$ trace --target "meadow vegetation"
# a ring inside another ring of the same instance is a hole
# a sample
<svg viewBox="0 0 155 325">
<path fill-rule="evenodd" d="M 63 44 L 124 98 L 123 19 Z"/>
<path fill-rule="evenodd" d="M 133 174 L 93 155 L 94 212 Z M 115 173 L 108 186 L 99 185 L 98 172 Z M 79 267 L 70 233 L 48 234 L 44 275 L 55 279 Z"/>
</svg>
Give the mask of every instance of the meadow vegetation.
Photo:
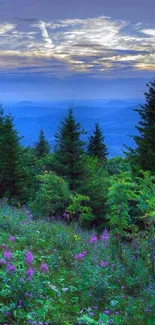
<svg viewBox="0 0 155 325">
<path fill-rule="evenodd" d="M 0 289 L 0 325 L 92 325 L 155 325 L 155 319 L 155 168 L 155 81 L 148 84 L 149 90 L 145 95 L 147 103 L 139 109 L 141 120 L 138 126 L 139 136 L 134 137 L 136 148 L 126 148 L 126 153 L 124 157 L 108 158 L 108 152 L 103 133 L 97 122 L 87 144 L 83 139 L 85 132 L 75 118 L 73 109 L 69 109 L 67 116 L 62 120 L 55 136 L 55 147 L 51 149 L 42 129 L 35 147 L 22 148 L 17 130 L 14 128 L 12 116 L 4 116 L 1 109 L 0 116 Z"/>
</svg>

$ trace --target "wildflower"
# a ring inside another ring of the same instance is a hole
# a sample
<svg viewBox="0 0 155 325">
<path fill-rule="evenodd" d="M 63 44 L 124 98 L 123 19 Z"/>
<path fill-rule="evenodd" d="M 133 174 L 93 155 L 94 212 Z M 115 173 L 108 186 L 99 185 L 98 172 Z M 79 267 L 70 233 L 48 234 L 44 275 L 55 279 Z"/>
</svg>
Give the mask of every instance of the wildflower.
<svg viewBox="0 0 155 325">
<path fill-rule="evenodd" d="M 7 249 L 4 251 L 4 255 L 5 259 L 9 261 L 9 259 L 10 261 L 12 257 L 12 253 Z"/>
<path fill-rule="evenodd" d="M 108 262 L 102 261 L 101 260 L 100 265 L 101 267 L 105 267 L 108 266 Z"/>
<path fill-rule="evenodd" d="M 75 255 L 74 257 L 76 260 L 80 260 L 84 258 L 86 254 L 86 252 L 84 251 L 80 253 Z"/>
<path fill-rule="evenodd" d="M 28 280 L 31 281 L 34 274 L 34 270 L 31 266 L 27 271 L 26 273 L 27 277 Z"/>
<path fill-rule="evenodd" d="M 89 242 L 92 243 L 94 243 L 98 241 L 98 239 L 96 235 L 93 235 L 90 240 Z"/>
<path fill-rule="evenodd" d="M 110 313 L 110 310 L 107 309 L 103 312 L 107 315 L 111 314 Z"/>
<path fill-rule="evenodd" d="M 109 233 L 107 229 L 106 228 L 102 234 L 101 239 L 103 241 L 108 241 L 109 239 Z"/>
<path fill-rule="evenodd" d="M 89 315 L 93 317 L 94 316 L 94 312 L 90 312 Z"/>
<path fill-rule="evenodd" d="M 75 241 L 79 241 L 80 239 L 80 237 L 79 236 L 75 234 L 74 236 L 73 234 L 73 239 L 74 237 Z"/>
<path fill-rule="evenodd" d="M 62 288 L 62 291 L 65 292 L 69 290 L 69 288 Z"/>
<path fill-rule="evenodd" d="M 22 300 L 19 300 L 18 304 L 18 308 L 22 308 Z"/>
<path fill-rule="evenodd" d="M 0 259 L 0 266 L 7 264 L 5 263 L 7 262 L 3 259 Z"/>
<path fill-rule="evenodd" d="M 48 265 L 44 262 L 43 262 L 40 267 L 41 274 L 42 273 L 47 273 L 48 271 Z"/>
<path fill-rule="evenodd" d="M 93 306 L 93 307 L 96 311 L 98 308 L 98 306 Z"/>
<path fill-rule="evenodd" d="M 24 278 L 22 276 L 20 279 L 20 282 L 23 282 L 24 280 Z"/>
<path fill-rule="evenodd" d="M 9 239 L 10 242 L 14 242 L 15 241 L 15 237 L 14 236 L 10 236 Z"/>
<path fill-rule="evenodd" d="M 34 258 L 31 252 L 32 251 L 28 251 L 26 254 L 25 261 L 26 264 L 31 265 L 33 261 Z"/>
<path fill-rule="evenodd" d="M 7 267 L 7 272 L 10 273 L 14 273 L 16 270 L 15 266 L 12 264 L 8 264 Z"/>
<path fill-rule="evenodd" d="M 7 246 L 3 243 L 0 247 L 3 249 L 7 248 L 5 247 Z"/>
</svg>

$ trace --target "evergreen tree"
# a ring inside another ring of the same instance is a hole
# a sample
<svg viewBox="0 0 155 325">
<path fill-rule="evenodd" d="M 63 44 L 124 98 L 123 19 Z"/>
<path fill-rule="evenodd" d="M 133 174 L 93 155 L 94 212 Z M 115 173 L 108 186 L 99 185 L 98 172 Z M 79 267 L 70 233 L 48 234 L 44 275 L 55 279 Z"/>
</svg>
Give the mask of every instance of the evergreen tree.
<svg viewBox="0 0 155 325">
<path fill-rule="evenodd" d="M 143 170 L 149 170 L 153 172 L 155 172 L 155 80 L 146 85 L 149 88 L 147 93 L 146 91 L 144 94 L 146 99 L 146 104 L 140 106 L 142 107 L 138 109 L 134 109 L 140 114 L 141 119 L 137 127 L 136 127 L 139 132 L 138 136 L 133 136 L 134 142 L 135 140 L 136 148 L 134 149 L 126 147 L 130 150 L 129 151 L 128 150 L 127 155 L 135 165 L 136 162 Z"/>
<path fill-rule="evenodd" d="M 56 143 L 54 152 L 55 156 L 54 167 L 55 171 L 61 176 L 65 178 L 68 182 L 71 190 L 76 190 L 79 188 L 84 175 L 84 161 L 83 163 L 84 155 L 84 143 L 81 139 L 81 135 L 85 133 L 81 128 L 81 125 L 75 120 L 72 109 L 69 109 L 68 115 L 62 120 L 59 127 L 57 133 L 56 131 L 55 137 Z"/>
<path fill-rule="evenodd" d="M 95 126 L 95 128 L 93 132 L 93 135 L 89 137 L 88 151 L 88 155 L 89 154 L 93 156 L 97 157 L 101 160 L 105 160 L 108 154 L 107 147 L 104 142 L 104 138 L 103 133 L 100 127 L 99 128 L 99 123 L 96 123 Z"/>
<path fill-rule="evenodd" d="M 45 138 L 43 130 L 40 131 L 40 132 L 38 141 L 35 146 L 34 150 L 37 158 L 39 158 L 39 159 L 50 153 L 50 146 L 48 142 Z"/>
<path fill-rule="evenodd" d="M 22 198 L 24 194 L 23 179 L 22 156 L 22 149 L 19 142 L 20 138 L 19 138 L 18 133 L 14 128 L 13 122 L 13 118 L 10 116 L 1 117 L 0 124 L 0 195 L 1 197 L 5 195 L 10 198 L 15 197 Z"/>
</svg>

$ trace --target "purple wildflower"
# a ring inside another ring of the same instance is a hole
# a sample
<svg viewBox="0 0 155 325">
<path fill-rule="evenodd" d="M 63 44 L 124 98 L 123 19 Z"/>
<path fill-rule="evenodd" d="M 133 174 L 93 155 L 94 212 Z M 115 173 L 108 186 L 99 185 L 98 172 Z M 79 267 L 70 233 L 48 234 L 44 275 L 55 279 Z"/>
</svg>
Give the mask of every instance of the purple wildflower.
<svg viewBox="0 0 155 325">
<path fill-rule="evenodd" d="M 31 252 L 32 251 L 29 251 L 26 253 L 25 262 L 27 265 L 32 265 L 33 260 L 34 258 Z"/>
<path fill-rule="evenodd" d="M 105 267 L 108 266 L 108 262 L 104 261 L 101 261 L 100 264 L 101 267 Z"/>
<path fill-rule="evenodd" d="M 6 247 L 7 246 L 3 243 L 0 247 L 0 248 L 5 249 Z"/>
<path fill-rule="evenodd" d="M 110 313 L 110 310 L 106 309 L 105 309 L 104 313 L 107 315 L 111 314 Z"/>
<path fill-rule="evenodd" d="M 31 281 L 35 271 L 34 270 L 31 266 L 27 271 L 26 273 L 27 277 L 28 280 Z"/>
<path fill-rule="evenodd" d="M 89 314 L 90 316 L 94 316 L 94 312 L 90 312 Z"/>
<path fill-rule="evenodd" d="M 8 264 L 7 267 L 7 272 L 11 274 L 15 272 L 16 270 L 15 266 L 12 264 Z"/>
<path fill-rule="evenodd" d="M 102 234 L 101 239 L 103 241 L 108 241 L 109 239 L 109 233 L 107 229 L 105 229 Z"/>
<path fill-rule="evenodd" d="M 12 257 L 12 253 L 7 249 L 4 251 L 4 255 L 5 259 L 9 261 L 9 259 L 10 261 Z"/>
<path fill-rule="evenodd" d="M 0 266 L 7 264 L 5 263 L 7 262 L 3 259 L 0 259 Z"/>
<path fill-rule="evenodd" d="M 48 271 L 48 265 L 44 262 L 43 262 L 40 267 L 41 274 L 42 273 L 47 273 Z"/>
<path fill-rule="evenodd" d="M 22 308 L 22 300 L 19 300 L 18 304 L 18 308 Z"/>
<path fill-rule="evenodd" d="M 94 243 L 98 241 L 98 239 L 96 235 L 93 235 L 90 240 L 89 242 L 92 243 Z"/>
<path fill-rule="evenodd" d="M 66 218 L 67 217 L 67 213 L 65 211 L 62 216 L 64 217 L 62 218 Z"/>
<path fill-rule="evenodd" d="M 81 260 L 85 257 L 86 253 L 85 251 L 84 251 L 80 253 L 75 255 L 74 258 L 77 260 Z"/>
<path fill-rule="evenodd" d="M 9 239 L 10 242 L 14 242 L 15 241 L 15 237 L 14 236 L 10 236 Z"/>
</svg>

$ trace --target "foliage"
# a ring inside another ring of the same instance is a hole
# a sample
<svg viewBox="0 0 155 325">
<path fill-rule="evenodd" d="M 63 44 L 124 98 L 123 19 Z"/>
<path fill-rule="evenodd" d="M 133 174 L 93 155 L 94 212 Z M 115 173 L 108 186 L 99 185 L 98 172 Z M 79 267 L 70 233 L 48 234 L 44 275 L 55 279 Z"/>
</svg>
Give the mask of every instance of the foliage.
<svg viewBox="0 0 155 325">
<path fill-rule="evenodd" d="M 120 174 L 120 172 L 131 172 L 131 166 L 129 162 L 128 162 L 126 158 L 125 160 L 123 157 L 113 157 L 115 158 L 111 158 L 106 161 L 106 168 L 108 172 L 109 176 L 110 175 Z"/>
<path fill-rule="evenodd" d="M 118 234 L 123 235 L 125 229 L 132 228 L 133 225 L 130 219 L 130 217 L 129 210 L 130 212 L 129 200 L 133 200 L 136 198 L 135 189 L 135 183 L 132 181 L 131 176 L 128 172 L 125 172 L 115 176 L 111 178 L 111 183 L 109 188 L 108 197 L 108 207 L 109 205 L 107 218 L 109 219 L 109 223 L 110 225 Z"/>
<path fill-rule="evenodd" d="M 64 179 L 51 172 L 47 173 L 45 171 L 44 175 L 40 175 L 38 176 L 38 180 L 40 183 L 39 189 L 36 193 L 36 197 L 34 201 L 30 203 L 30 207 L 32 208 L 33 213 L 37 216 L 46 217 L 50 215 L 59 215 L 59 213 L 63 211 L 66 207 L 71 198 L 70 199 L 71 196 L 70 191 L 67 184 L 64 180 Z"/>
<path fill-rule="evenodd" d="M 69 109 L 68 115 L 62 120 L 55 136 L 56 144 L 54 152 L 55 152 L 55 159 L 53 167 L 57 174 L 65 179 L 69 184 L 70 190 L 77 190 L 81 185 L 84 175 L 83 155 L 84 153 L 84 143 L 81 139 L 81 135 L 85 132 L 81 129 L 81 125 L 75 120 L 72 109 Z"/>
<path fill-rule="evenodd" d="M 69 224 L 51 219 L 51 223 L 30 218 L 30 211 L 11 208 L 7 205 L 7 201 L 2 201 L 0 212 L 0 264 L 0 279 L 1 283 L 0 302 L 1 324 L 18 325 L 22 324 L 51 325 L 105 324 L 132 325 L 154 325 L 154 320 L 155 288 L 150 261 L 148 239 L 143 232 L 136 235 L 132 244 L 122 242 L 122 261 L 120 261 L 118 252 L 112 232 L 105 236 L 105 232 L 99 236 L 92 231 L 84 231 L 79 228 L 78 224 L 73 222 Z"/>
<path fill-rule="evenodd" d="M 87 195 L 90 199 L 90 206 L 95 217 L 92 224 L 96 225 L 96 227 L 103 229 L 105 221 L 106 221 L 105 217 L 107 210 L 106 204 L 107 200 L 107 195 L 109 184 L 109 176 L 104 163 L 102 163 L 97 159 L 99 158 L 89 157 L 89 156 L 85 158 L 85 167 L 87 178 L 86 180 L 83 184 L 81 191 L 83 195 Z"/>
<path fill-rule="evenodd" d="M 71 204 L 67 207 L 66 211 L 69 213 L 70 217 L 71 220 L 75 220 L 79 219 L 79 220 L 83 225 L 87 225 L 88 226 L 94 218 L 93 214 L 92 213 L 92 209 L 88 206 L 90 199 L 89 197 L 78 194 L 74 194 L 76 195 L 72 195 L 71 200 Z"/>
<path fill-rule="evenodd" d="M 20 140 L 18 133 L 15 129 L 13 123 L 13 119 L 11 115 L 7 116 L 3 116 L 1 111 L 0 126 L 0 195 L 1 197 L 5 196 L 12 199 L 16 199 L 15 198 L 23 200 L 25 195 L 24 183 L 23 179 L 24 177 L 24 173 L 22 159 L 22 149 L 19 142 Z"/>
<path fill-rule="evenodd" d="M 45 136 L 43 130 L 40 130 L 39 138 L 37 143 L 35 144 L 34 151 L 37 158 L 39 159 L 47 155 L 48 153 L 49 155 L 50 150 L 50 146 L 48 142 L 45 138 Z"/>
<path fill-rule="evenodd" d="M 144 93 L 146 100 L 146 104 L 141 106 L 141 108 L 135 110 L 139 113 L 141 119 L 138 126 L 136 127 L 140 134 L 136 136 L 132 136 L 136 144 L 136 150 L 129 148 L 128 147 L 129 151 L 127 155 L 128 155 L 133 164 L 137 164 L 144 170 L 149 170 L 153 172 L 155 172 L 155 80 L 151 81 L 148 85 L 147 83 L 148 90 L 149 91 Z"/>
<path fill-rule="evenodd" d="M 88 154 L 93 156 L 96 157 L 101 160 L 105 160 L 108 154 L 107 146 L 106 146 L 104 142 L 104 138 L 103 133 L 100 127 L 99 128 L 99 123 L 96 123 L 95 126 L 95 128 L 92 135 L 89 137 L 88 150 Z"/>
</svg>

